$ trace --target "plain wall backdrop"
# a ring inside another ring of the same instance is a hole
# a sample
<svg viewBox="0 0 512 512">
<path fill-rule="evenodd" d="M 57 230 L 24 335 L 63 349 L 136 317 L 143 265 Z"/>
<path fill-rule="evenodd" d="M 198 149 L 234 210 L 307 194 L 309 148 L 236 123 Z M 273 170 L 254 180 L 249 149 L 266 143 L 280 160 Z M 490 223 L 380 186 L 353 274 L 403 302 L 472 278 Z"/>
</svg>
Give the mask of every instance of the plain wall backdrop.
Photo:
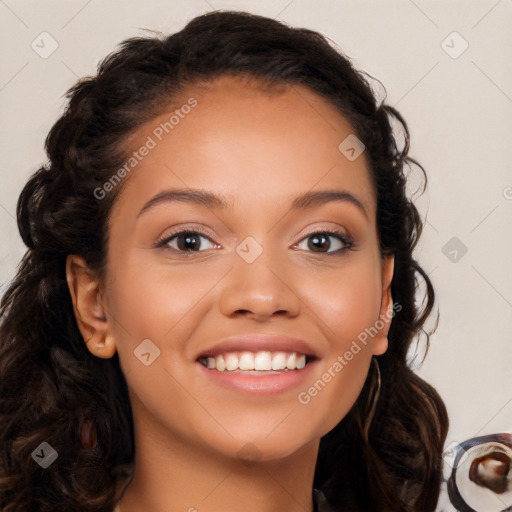
<svg viewBox="0 0 512 512">
<path fill-rule="evenodd" d="M 393 0 L 369 1 L 300 0 L 260 1 L 190 0 L 171 1 L 55 0 L 0 0 L 0 134 L 2 147 L 0 173 L 0 292 L 6 289 L 25 250 L 18 233 L 15 218 L 16 201 L 28 177 L 45 161 L 44 138 L 62 111 L 65 91 L 80 77 L 96 73 L 96 65 L 125 38 L 148 34 L 143 28 L 170 33 L 180 30 L 194 16 L 216 9 L 245 10 L 279 19 L 293 26 L 311 28 L 324 34 L 352 59 L 357 68 L 380 80 L 387 91 L 387 102 L 401 111 L 411 130 L 411 155 L 425 167 L 429 179 L 427 191 L 415 201 L 427 223 L 416 254 L 435 286 L 440 321 L 425 362 L 415 370 L 438 389 L 448 408 L 452 425 L 446 443 L 512 429 L 512 273 L 510 269 L 512 258 L 512 69 L 512 0 L 448 1 Z M 420 171 L 410 168 L 412 193 L 419 182 Z M 441 503 L 438 510 L 452 510 L 449 505 Z"/>
</svg>

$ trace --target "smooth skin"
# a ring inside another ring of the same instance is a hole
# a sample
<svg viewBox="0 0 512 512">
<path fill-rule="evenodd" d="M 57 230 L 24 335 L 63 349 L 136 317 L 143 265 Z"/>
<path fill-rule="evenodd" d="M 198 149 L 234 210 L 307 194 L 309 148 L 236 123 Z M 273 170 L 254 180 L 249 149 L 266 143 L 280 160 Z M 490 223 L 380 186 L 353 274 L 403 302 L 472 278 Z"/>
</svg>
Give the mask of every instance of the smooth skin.
<svg viewBox="0 0 512 512">
<path fill-rule="evenodd" d="M 126 179 L 109 221 L 108 261 L 105 281 L 98 280 L 79 255 L 68 255 L 66 272 L 78 325 L 92 355 L 108 359 L 117 352 L 128 384 L 134 419 L 136 456 L 134 477 L 120 501 L 120 512 L 171 511 L 226 512 L 312 511 L 312 485 L 320 438 L 341 421 L 356 400 L 366 379 L 372 358 L 387 351 L 391 303 L 390 285 L 393 273 L 393 257 L 380 255 L 376 222 L 376 200 L 365 154 L 350 162 L 337 146 L 354 131 L 344 117 L 330 104 L 306 87 L 295 85 L 273 92 L 238 77 L 222 76 L 206 86 L 192 86 L 160 116 L 139 128 L 129 142 L 134 151 L 145 143 L 155 128 L 192 96 L 199 103 L 150 151 Z M 221 387 L 200 372 L 195 358 L 222 337 L 251 334 L 282 334 L 306 340 L 321 354 L 313 376 L 304 386 L 269 397 Z M 345 353 L 360 333 L 381 319 L 384 326 L 308 404 L 299 403 L 298 395 L 314 383 Z M 222 196 L 229 203 L 225 210 L 181 201 L 159 203 L 138 216 L 145 203 L 161 191 L 173 189 L 202 189 Z M 291 201 L 303 193 L 322 190 L 342 190 L 360 201 L 362 208 L 345 199 L 291 212 Z M 205 229 L 187 253 L 183 236 L 172 239 L 165 247 L 154 247 L 158 240 L 180 230 Z M 160 349 L 160 356 L 146 367 L 133 353 L 144 339 L 149 339 Z M 250 235 L 264 251 L 250 264 L 235 250 Z M 346 244 L 334 234 L 315 245 L 312 235 L 336 229 L 353 242 Z M 251 447 L 256 461 L 250 464 L 238 453 Z"/>
</svg>

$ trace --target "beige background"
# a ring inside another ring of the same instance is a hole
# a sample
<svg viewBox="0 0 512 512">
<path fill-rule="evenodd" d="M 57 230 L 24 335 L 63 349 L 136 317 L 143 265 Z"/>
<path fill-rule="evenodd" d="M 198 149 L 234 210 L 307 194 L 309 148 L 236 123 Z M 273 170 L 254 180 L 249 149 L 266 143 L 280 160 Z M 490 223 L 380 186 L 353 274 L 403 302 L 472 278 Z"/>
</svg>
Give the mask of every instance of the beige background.
<svg viewBox="0 0 512 512">
<path fill-rule="evenodd" d="M 122 40 L 135 35 L 144 35 L 143 28 L 172 32 L 180 30 L 190 18 L 210 10 L 230 8 L 249 11 L 320 31 L 336 43 L 362 69 L 379 79 L 387 89 L 389 102 L 403 114 L 411 129 L 411 155 L 427 168 L 429 189 L 416 203 L 427 221 L 417 255 L 433 282 L 437 292 L 440 323 L 424 365 L 416 370 L 438 388 L 448 407 L 452 422 L 447 444 L 474 436 L 512 429 L 512 336 L 510 330 L 512 315 L 512 169 L 512 70 L 512 0 L 469 1 L 326 1 L 301 0 L 263 1 L 185 0 L 180 1 L 46 0 L 0 0 L 0 40 L 2 50 L 0 64 L 0 135 L 2 143 L 0 174 L 0 291 L 4 290 L 24 252 L 14 218 L 17 197 L 30 174 L 45 160 L 43 149 L 45 136 L 64 106 L 63 93 L 81 76 L 95 73 L 96 64 Z M 59 47 L 45 59 L 32 48 L 44 36 L 46 50 L 51 49 L 52 37 Z M 411 191 L 417 183 L 418 170 L 411 169 Z M 453 510 L 441 503 L 438 510 Z"/>
</svg>

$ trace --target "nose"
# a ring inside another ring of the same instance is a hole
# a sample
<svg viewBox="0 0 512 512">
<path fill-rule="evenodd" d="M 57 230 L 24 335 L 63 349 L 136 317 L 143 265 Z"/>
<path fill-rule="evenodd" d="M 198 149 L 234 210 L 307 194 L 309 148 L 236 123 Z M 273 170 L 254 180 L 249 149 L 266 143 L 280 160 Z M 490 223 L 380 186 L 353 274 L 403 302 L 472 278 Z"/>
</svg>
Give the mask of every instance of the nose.
<svg viewBox="0 0 512 512">
<path fill-rule="evenodd" d="M 225 316 L 230 318 L 243 315 L 250 317 L 255 320 L 261 322 L 267 321 L 276 315 L 285 316 L 292 318 L 298 315 L 302 304 L 299 295 L 300 276 L 296 275 L 290 267 L 283 262 L 279 263 L 266 257 L 265 250 L 255 261 L 249 263 L 240 258 L 235 261 L 234 268 L 226 275 L 222 292 L 220 298 L 220 309 Z"/>
</svg>

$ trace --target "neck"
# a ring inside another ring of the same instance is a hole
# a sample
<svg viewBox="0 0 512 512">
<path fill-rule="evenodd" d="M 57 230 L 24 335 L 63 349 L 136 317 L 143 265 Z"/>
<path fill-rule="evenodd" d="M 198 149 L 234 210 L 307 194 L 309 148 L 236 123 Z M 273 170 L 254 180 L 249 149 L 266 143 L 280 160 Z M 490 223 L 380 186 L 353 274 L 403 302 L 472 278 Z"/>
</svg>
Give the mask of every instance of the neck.
<svg viewBox="0 0 512 512">
<path fill-rule="evenodd" d="M 167 432 L 158 434 L 145 423 L 140 425 L 134 418 L 135 445 L 136 449 L 133 477 L 125 489 L 116 512 L 137 512 L 148 510 L 155 512 L 167 512 L 172 509 L 190 512 L 224 512 L 243 508 L 244 512 L 313 512 L 312 496 L 314 472 L 318 450 L 319 440 L 313 440 L 289 456 L 275 460 L 257 462 L 226 457 L 213 450 L 207 452 L 202 448 L 187 443 Z"/>
</svg>

